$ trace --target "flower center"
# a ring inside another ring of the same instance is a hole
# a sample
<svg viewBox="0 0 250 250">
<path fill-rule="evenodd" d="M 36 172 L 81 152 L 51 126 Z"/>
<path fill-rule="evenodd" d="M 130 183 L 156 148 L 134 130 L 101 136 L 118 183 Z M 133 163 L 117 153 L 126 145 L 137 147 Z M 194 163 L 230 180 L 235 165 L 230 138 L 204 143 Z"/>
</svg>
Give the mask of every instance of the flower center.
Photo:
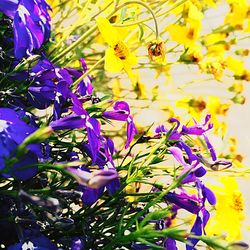
<svg viewBox="0 0 250 250">
<path fill-rule="evenodd" d="M 120 42 L 117 43 L 114 47 L 115 55 L 121 59 L 121 60 L 125 60 L 128 56 L 129 55 L 129 51 L 127 47 L 124 43 L 120 41 Z"/>
<path fill-rule="evenodd" d="M 242 194 L 240 193 L 234 193 L 233 196 L 233 203 L 232 205 L 233 209 L 239 212 L 242 212 L 244 207 L 243 205 L 243 201 Z"/>
</svg>

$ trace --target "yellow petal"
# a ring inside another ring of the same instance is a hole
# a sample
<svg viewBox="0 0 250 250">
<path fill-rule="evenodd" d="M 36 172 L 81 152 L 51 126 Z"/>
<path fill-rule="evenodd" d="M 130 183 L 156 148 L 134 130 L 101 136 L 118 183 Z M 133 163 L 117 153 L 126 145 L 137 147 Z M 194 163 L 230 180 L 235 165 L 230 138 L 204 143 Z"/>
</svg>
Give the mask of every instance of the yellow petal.
<svg viewBox="0 0 250 250">
<path fill-rule="evenodd" d="M 117 57 L 114 53 L 114 50 L 112 48 L 108 48 L 105 53 L 105 62 L 104 66 L 105 70 L 109 71 L 110 72 L 118 72 L 122 70 L 123 69 L 123 65 L 122 60 Z"/>
<path fill-rule="evenodd" d="M 137 84 L 136 83 L 136 78 L 132 71 L 131 67 L 128 63 L 124 62 L 124 69 L 125 71 L 128 75 L 130 79 L 131 80 L 133 85 Z"/>
<path fill-rule="evenodd" d="M 111 25 L 107 19 L 102 17 L 98 17 L 97 19 L 96 17 L 96 22 L 99 30 L 102 36 L 105 41 L 106 42 L 112 47 L 113 47 L 118 43 L 120 39 L 119 40 L 119 35 L 116 29 Z"/>
<path fill-rule="evenodd" d="M 136 65 L 138 63 L 138 59 L 135 55 L 134 53 L 129 53 L 129 55 L 126 60 L 131 66 Z"/>
</svg>

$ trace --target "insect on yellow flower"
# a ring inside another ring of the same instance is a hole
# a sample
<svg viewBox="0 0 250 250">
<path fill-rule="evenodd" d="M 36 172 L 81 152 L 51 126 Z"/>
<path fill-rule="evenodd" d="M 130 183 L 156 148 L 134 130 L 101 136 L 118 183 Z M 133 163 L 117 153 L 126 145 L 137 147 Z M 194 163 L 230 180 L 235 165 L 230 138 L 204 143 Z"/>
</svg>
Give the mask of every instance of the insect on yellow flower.
<svg viewBox="0 0 250 250">
<path fill-rule="evenodd" d="M 128 75 L 132 82 L 136 81 L 131 68 L 131 67 L 136 64 L 137 64 L 137 58 L 134 54 L 134 53 L 130 51 L 128 47 L 125 43 L 122 36 L 119 33 L 116 28 L 111 25 L 107 19 L 102 17 L 97 17 L 96 20 L 98 28 L 104 40 L 109 46 L 105 53 L 105 62 L 104 66 L 105 70 L 109 71 L 110 72 L 118 72 L 124 69 L 125 71 Z"/>
</svg>

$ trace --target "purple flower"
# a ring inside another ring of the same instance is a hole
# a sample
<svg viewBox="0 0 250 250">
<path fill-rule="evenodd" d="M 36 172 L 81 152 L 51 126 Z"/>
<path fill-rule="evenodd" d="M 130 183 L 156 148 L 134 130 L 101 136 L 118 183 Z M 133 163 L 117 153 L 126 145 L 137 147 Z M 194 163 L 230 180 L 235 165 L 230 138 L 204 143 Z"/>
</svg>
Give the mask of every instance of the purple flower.
<svg viewBox="0 0 250 250">
<path fill-rule="evenodd" d="M 120 184 L 117 171 L 113 168 L 105 169 L 98 170 L 92 173 L 90 173 L 88 169 L 83 168 L 81 169 L 69 168 L 67 169 L 78 182 L 81 186 L 82 192 L 83 192 L 82 196 L 82 200 L 84 204 L 89 205 L 89 206 L 95 203 L 103 193 L 106 187 L 107 190 L 110 195 L 114 194 L 119 188 Z"/>
<path fill-rule="evenodd" d="M 28 148 L 29 149 L 28 153 L 12 165 L 6 167 L 6 160 L 15 156 L 15 152 L 18 146 L 23 142 L 26 137 L 34 132 L 36 128 L 27 124 L 19 118 L 18 114 L 14 110 L 7 108 L 0 108 L 0 166 L 1 176 L 8 177 L 12 176 L 18 179 L 22 180 L 26 180 L 32 177 L 36 174 L 37 170 L 38 155 L 40 155 L 40 145 L 29 145 Z"/>
<path fill-rule="evenodd" d="M 15 21 L 13 22 L 14 28 L 14 54 L 17 59 L 21 59 L 27 55 L 31 55 L 34 49 L 39 49 L 45 41 L 49 38 L 50 34 L 50 17 L 48 13 L 49 8 L 51 10 L 48 4 L 43 0 L 3 0 L 0 4 L 0 11 Z"/>
<path fill-rule="evenodd" d="M 8 247 L 8 250 L 12 250 L 29 249 L 51 250 L 54 250 L 58 249 L 55 244 L 51 242 L 48 238 L 43 235 L 38 231 L 34 229 L 27 229 L 23 231 L 22 239 L 20 239 L 20 243 L 15 244 Z"/>
<path fill-rule="evenodd" d="M 125 148 L 128 148 L 130 144 L 134 137 L 134 135 L 138 133 L 138 132 L 135 125 L 133 121 L 133 117 L 130 114 L 130 110 L 129 106 L 126 102 L 122 101 L 118 101 L 114 104 L 113 109 L 115 110 L 111 111 L 106 111 L 102 114 L 104 118 L 113 120 L 122 121 L 126 121 L 127 123 L 127 140 L 125 146 Z"/>
<path fill-rule="evenodd" d="M 172 192 L 168 192 L 164 197 L 166 201 L 174 204 L 179 208 L 185 209 L 187 211 L 194 214 L 198 214 L 202 207 L 201 200 L 194 195 L 188 195 L 187 193 L 183 192 L 179 194 Z"/>
<path fill-rule="evenodd" d="M 164 242 L 164 245 L 165 249 L 170 250 L 170 249 L 173 250 L 178 250 L 177 246 L 176 245 L 176 241 L 175 240 L 171 238 L 167 238 Z"/>
<path fill-rule="evenodd" d="M 57 130 L 76 129 L 74 128 L 84 128 L 86 123 L 86 117 L 87 116 L 83 115 L 82 116 L 73 114 L 64 117 L 58 120 L 54 121 L 52 121 L 49 125 L 52 129 L 56 131 Z"/>
<path fill-rule="evenodd" d="M 197 136 L 201 135 L 212 128 L 213 126 L 213 124 L 211 123 L 207 124 L 211 117 L 212 116 L 208 114 L 205 119 L 205 120 L 203 124 L 198 124 L 194 119 L 195 124 L 194 126 L 188 127 L 184 126 L 183 124 L 181 133 L 184 134 L 195 135 L 199 135 Z M 206 124 L 207 126 L 206 128 L 205 129 Z"/>
<path fill-rule="evenodd" d="M 168 138 L 170 140 L 180 140 L 181 136 L 181 134 L 177 131 L 179 127 L 180 123 L 177 119 L 173 118 L 171 118 L 170 121 L 172 123 L 177 123 L 177 125 L 171 132 Z M 166 133 L 170 131 L 163 125 L 161 125 L 159 126 L 155 129 L 156 134 L 157 133 L 158 134 L 162 133 Z"/>
<path fill-rule="evenodd" d="M 35 107 L 39 109 L 45 109 L 54 102 L 53 119 L 55 120 L 59 119 L 63 113 L 68 111 L 65 104 L 71 102 L 73 106 L 72 109 L 76 114 L 82 114 L 82 103 L 78 96 L 87 95 L 91 94 L 93 90 L 93 86 L 92 85 L 89 77 L 80 82 L 77 88 L 77 93 L 73 93 L 70 88 L 72 83 L 73 83 L 74 79 L 79 78 L 83 73 L 79 71 L 73 69 L 67 68 L 60 68 L 56 66 L 46 59 L 42 59 L 44 60 L 39 61 L 35 67 L 31 70 L 30 77 L 33 83 L 28 90 L 28 99 L 31 104 Z M 79 59 L 82 63 L 84 70 L 85 68 L 83 59 Z"/>
</svg>

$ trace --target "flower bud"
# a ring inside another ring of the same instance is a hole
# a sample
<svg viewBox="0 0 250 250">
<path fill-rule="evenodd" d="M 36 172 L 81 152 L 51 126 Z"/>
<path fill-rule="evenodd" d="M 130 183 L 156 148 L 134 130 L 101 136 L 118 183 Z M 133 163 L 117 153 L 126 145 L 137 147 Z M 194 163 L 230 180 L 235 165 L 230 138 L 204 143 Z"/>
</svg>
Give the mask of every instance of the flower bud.
<svg viewBox="0 0 250 250">
<path fill-rule="evenodd" d="M 156 63 L 165 64 L 166 64 L 165 56 L 166 52 L 165 44 L 164 43 L 161 39 L 159 39 L 151 41 L 149 45 L 148 46 L 148 54 L 151 61 L 155 61 Z"/>
</svg>

